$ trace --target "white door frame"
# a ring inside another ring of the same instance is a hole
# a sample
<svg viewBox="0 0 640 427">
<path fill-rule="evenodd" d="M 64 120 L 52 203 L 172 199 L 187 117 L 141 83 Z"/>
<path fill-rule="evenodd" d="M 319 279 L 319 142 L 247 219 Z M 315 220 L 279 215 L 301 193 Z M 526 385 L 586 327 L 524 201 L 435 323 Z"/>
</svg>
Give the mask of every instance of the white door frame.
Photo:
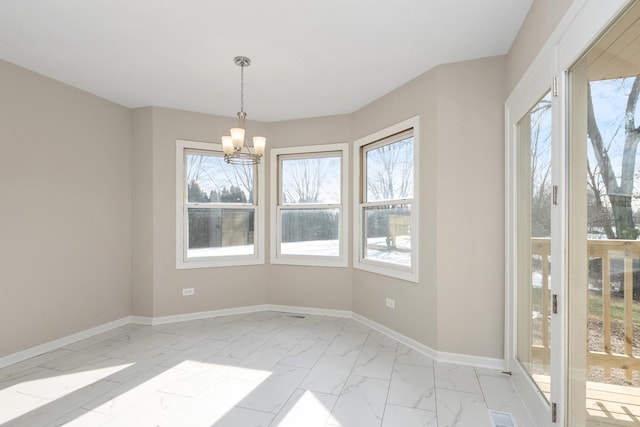
<svg viewBox="0 0 640 427">
<path fill-rule="evenodd" d="M 505 227 L 505 258 L 506 263 L 505 276 L 505 359 L 507 369 L 511 371 L 513 383 L 539 426 L 568 425 L 569 407 L 582 411 L 585 402 L 569 402 L 567 390 L 567 305 L 565 296 L 567 291 L 568 193 L 568 70 L 632 0 L 575 0 L 505 103 Z M 555 424 L 551 422 L 550 406 L 533 381 L 515 358 L 516 338 L 516 314 L 517 216 L 517 123 L 550 88 L 558 94 L 552 100 L 553 175 L 551 184 L 558 187 L 557 205 L 552 208 L 552 265 L 551 292 L 558 297 L 558 314 L 552 314 L 551 345 L 552 349 L 551 372 L 551 401 L 557 404 L 557 420 Z"/>
</svg>

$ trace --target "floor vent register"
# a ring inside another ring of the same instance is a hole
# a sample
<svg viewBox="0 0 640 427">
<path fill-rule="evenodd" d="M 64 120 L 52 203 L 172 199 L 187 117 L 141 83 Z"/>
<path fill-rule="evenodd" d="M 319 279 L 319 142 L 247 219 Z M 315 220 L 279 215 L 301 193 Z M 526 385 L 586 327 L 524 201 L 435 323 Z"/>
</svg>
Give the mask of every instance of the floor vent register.
<svg viewBox="0 0 640 427">
<path fill-rule="evenodd" d="M 489 410 L 489 413 L 492 424 L 492 427 L 517 427 L 517 425 L 513 419 L 512 415 L 509 413 L 501 412 L 497 411 Z"/>
</svg>

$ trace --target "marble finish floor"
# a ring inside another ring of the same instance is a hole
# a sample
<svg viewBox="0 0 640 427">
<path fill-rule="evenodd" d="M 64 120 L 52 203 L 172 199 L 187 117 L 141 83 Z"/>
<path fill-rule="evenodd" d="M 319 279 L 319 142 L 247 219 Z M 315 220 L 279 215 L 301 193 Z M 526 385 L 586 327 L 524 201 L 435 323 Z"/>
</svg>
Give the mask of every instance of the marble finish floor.
<svg viewBox="0 0 640 427">
<path fill-rule="evenodd" d="M 496 371 L 436 362 L 424 355 L 352 319 L 309 315 L 299 317 L 284 313 L 266 311 L 257 313 L 175 323 L 157 326 L 128 325 L 0 369 L 0 426 L 205 426 L 228 427 L 334 427 L 491 426 L 488 409 L 512 413 L 519 427 L 535 426 L 515 392 L 509 377 Z"/>
</svg>

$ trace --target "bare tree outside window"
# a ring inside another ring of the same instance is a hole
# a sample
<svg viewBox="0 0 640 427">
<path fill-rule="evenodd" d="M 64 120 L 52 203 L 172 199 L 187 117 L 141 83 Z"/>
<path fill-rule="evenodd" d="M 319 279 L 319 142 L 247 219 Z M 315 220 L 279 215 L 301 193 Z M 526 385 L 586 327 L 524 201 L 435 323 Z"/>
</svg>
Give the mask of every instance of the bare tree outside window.
<svg viewBox="0 0 640 427">
<path fill-rule="evenodd" d="M 529 113 L 531 134 L 530 146 L 531 152 L 531 217 L 532 221 L 531 228 L 531 237 L 551 237 L 551 231 L 551 159 L 551 95 L 547 94 L 544 98 L 539 101 Z"/>
<path fill-rule="evenodd" d="M 197 186 L 203 194 L 198 195 L 195 191 L 190 191 L 189 196 L 193 195 L 197 200 L 189 198 L 189 201 L 205 203 L 252 203 L 254 196 L 254 167 L 250 165 L 231 165 L 226 163 L 221 155 L 213 155 L 194 152 L 186 154 L 187 185 Z"/>
<path fill-rule="evenodd" d="M 367 151 L 366 158 L 367 165 L 366 174 L 367 201 L 394 200 L 413 197 L 413 137 L 408 137 L 399 141 Z"/>
<path fill-rule="evenodd" d="M 188 257 L 204 257 L 238 255 L 254 254 L 255 211 L 254 202 L 254 166 L 246 165 L 230 165 L 225 162 L 221 154 L 194 152 L 185 152 L 188 229 Z"/>
<path fill-rule="evenodd" d="M 364 178 L 365 196 L 362 217 L 365 232 L 364 255 L 366 259 L 409 267 L 411 266 L 411 203 L 414 196 L 414 136 L 403 134 L 378 142 L 373 143 L 368 147 L 364 146 L 365 174 Z"/>
<path fill-rule="evenodd" d="M 320 153 L 312 155 L 298 156 L 294 155 L 281 157 L 279 166 L 281 192 L 280 197 L 280 246 L 279 253 L 285 255 L 340 256 L 339 245 L 341 190 L 341 156 L 334 154 Z"/>
<path fill-rule="evenodd" d="M 282 161 L 282 204 L 292 204 L 340 203 L 340 157 L 314 157 L 312 158 L 286 159 Z"/>
<path fill-rule="evenodd" d="M 587 95 L 588 105 L 588 138 L 590 143 L 588 180 L 590 209 L 590 227 L 602 233 L 609 239 L 628 239 L 635 240 L 640 236 L 636 224 L 639 220 L 638 208 L 640 172 L 636 168 L 640 135 L 640 128 L 636 124 L 637 117 L 638 97 L 640 90 L 640 77 L 634 77 L 589 82 Z"/>
</svg>

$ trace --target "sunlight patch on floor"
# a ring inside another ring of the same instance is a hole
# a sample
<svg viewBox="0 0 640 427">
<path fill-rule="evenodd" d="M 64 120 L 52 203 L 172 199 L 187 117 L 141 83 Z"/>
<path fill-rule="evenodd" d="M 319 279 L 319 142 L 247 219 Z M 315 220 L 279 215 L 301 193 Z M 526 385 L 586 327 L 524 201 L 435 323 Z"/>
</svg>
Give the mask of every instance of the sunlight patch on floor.
<svg viewBox="0 0 640 427">
<path fill-rule="evenodd" d="M 0 398 L 5 402 L 5 398 L 11 403 L 6 404 L 5 410 L 0 411 L 0 423 L 8 422 L 20 416 L 35 410 L 57 399 L 63 398 L 68 395 L 91 385 L 133 365 L 133 363 L 129 363 L 101 368 L 68 373 L 50 374 L 56 371 L 48 370 L 36 371 L 33 377 L 42 376 L 38 378 L 30 378 L 19 382 L 0 391 Z"/>
<path fill-rule="evenodd" d="M 310 420 L 327 420 L 332 421 L 331 424 L 340 425 L 334 420 L 329 420 L 331 408 L 327 408 L 324 403 L 319 400 L 314 394 L 313 392 L 307 390 L 300 397 L 295 404 L 279 422 L 275 424 L 275 427 L 297 427 L 310 424 Z M 326 422 L 321 422 L 323 426 Z"/>
</svg>

